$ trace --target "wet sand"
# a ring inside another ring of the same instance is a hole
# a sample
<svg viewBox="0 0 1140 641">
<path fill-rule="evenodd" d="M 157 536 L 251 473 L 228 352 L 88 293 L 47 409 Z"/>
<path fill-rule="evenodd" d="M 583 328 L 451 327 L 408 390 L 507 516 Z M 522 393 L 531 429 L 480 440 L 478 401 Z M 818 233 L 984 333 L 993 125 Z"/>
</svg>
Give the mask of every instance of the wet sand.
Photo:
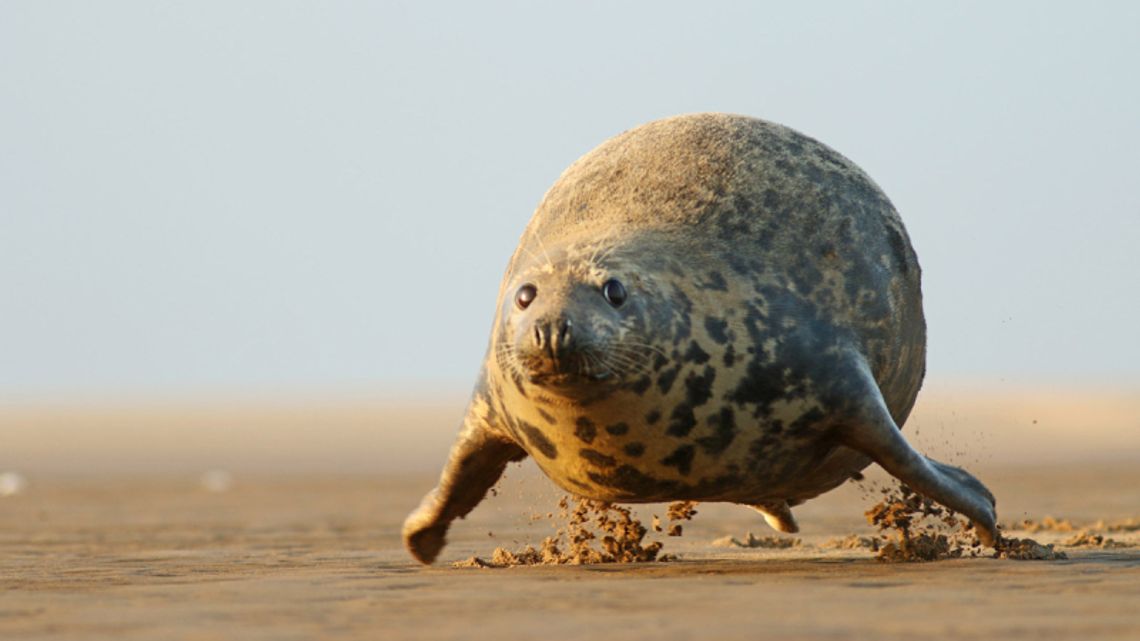
<svg viewBox="0 0 1140 641">
<path fill-rule="evenodd" d="M 129 447 L 119 446 L 123 464 L 108 470 L 106 456 L 72 451 L 67 440 L 54 442 L 74 463 L 70 471 L 36 466 L 36 439 L 60 436 L 49 428 L 38 436 L 22 431 L 4 456 L 22 462 L 28 485 L 16 495 L 0 498 L 0 639 L 466 639 L 470 638 L 633 639 L 877 638 L 1140 639 L 1140 547 L 1062 547 L 1069 560 L 1042 563 L 978 558 L 907 564 L 879 563 L 871 551 L 824 548 L 826 541 L 851 534 L 873 536 L 862 514 L 876 499 L 876 473 L 798 508 L 801 545 L 782 549 L 718 547 L 711 542 L 724 537 L 774 536 L 755 512 L 737 506 L 702 504 L 680 538 L 654 534 L 679 561 L 624 565 L 452 568 L 451 562 L 543 540 L 557 525 L 546 518 L 561 496 L 529 463 L 510 467 L 503 483 L 468 519 L 456 523 L 440 562 L 428 569 L 414 564 L 399 544 L 399 523 L 434 481 L 435 461 L 406 461 L 404 469 L 366 471 L 352 465 L 368 451 L 345 451 L 346 469 L 336 470 L 333 446 L 306 459 L 300 449 L 286 468 L 259 463 L 255 452 L 223 461 L 234 476 L 232 487 L 205 488 L 198 472 L 216 461 L 207 456 L 129 466 Z M 1078 526 L 1140 517 L 1140 468 L 1134 457 L 1140 433 L 1105 429 L 1109 446 L 1081 450 L 1081 460 L 1058 461 L 1042 454 L 1020 455 L 991 434 L 986 452 L 968 438 L 945 439 L 950 448 L 938 454 L 971 468 L 995 490 L 1003 523 L 1066 517 Z M 931 423 L 911 438 L 933 450 L 946 436 Z M 1074 533 L 1042 529 L 1030 535 L 1044 543 L 1061 543 Z M 1105 533 L 1121 544 L 1140 544 L 1140 530 Z M 8 435 L 34 423 L 8 415 Z M 636 511 L 647 522 L 666 507 L 652 504 Z M 378 439 L 381 448 L 399 439 Z M 283 448 L 267 438 L 265 448 Z"/>
</svg>

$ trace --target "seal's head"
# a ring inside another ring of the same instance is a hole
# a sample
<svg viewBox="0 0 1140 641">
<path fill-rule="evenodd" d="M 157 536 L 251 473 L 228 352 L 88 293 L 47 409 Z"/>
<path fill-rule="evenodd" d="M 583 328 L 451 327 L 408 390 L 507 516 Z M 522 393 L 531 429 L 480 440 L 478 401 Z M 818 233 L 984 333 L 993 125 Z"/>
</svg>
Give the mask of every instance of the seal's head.
<svg viewBox="0 0 1140 641">
<path fill-rule="evenodd" d="M 656 354 L 645 333 L 647 316 L 652 313 L 655 297 L 649 294 L 653 284 L 641 275 L 635 265 L 622 257 L 621 247 L 577 243 L 533 252 L 516 260 L 503 288 L 494 351 L 502 371 L 560 396 L 580 396 L 626 384 L 644 375 Z"/>
</svg>

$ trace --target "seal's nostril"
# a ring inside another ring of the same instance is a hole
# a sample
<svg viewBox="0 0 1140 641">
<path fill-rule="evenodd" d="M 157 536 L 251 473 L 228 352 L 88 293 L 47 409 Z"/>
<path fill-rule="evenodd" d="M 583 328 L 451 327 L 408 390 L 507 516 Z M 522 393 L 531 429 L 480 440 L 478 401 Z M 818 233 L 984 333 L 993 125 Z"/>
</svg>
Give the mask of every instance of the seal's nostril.
<svg viewBox="0 0 1140 641">
<path fill-rule="evenodd" d="M 572 322 L 568 319 L 564 319 L 559 325 L 559 329 L 558 344 L 560 349 L 565 350 L 570 346 L 572 338 L 571 331 Z"/>
<path fill-rule="evenodd" d="M 533 330 L 533 335 L 535 346 L 541 349 L 543 346 L 544 341 L 543 338 L 543 333 L 538 323 L 535 323 Z"/>
</svg>

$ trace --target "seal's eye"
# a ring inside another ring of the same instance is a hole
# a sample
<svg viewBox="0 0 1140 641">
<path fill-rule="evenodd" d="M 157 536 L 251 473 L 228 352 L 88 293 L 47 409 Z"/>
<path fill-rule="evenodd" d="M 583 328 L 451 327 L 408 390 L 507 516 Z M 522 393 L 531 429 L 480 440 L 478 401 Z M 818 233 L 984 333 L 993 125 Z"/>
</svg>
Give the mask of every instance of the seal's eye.
<svg viewBox="0 0 1140 641">
<path fill-rule="evenodd" d="M 516 294 L 515 302 L 520 309 L 525 309 L 530 305 L 537 295 L 537 289 L 533 284 L 527 283 L 520 287 Z"/>
<path fill-rule="evenodd" d="M 612 306 L 616 308 L 621 306 L 627 300 L 627 292 L 621 282 L 616 279 L 608 279 L 602 286 L 602 293 L 606 301 Z"/>
</svg>

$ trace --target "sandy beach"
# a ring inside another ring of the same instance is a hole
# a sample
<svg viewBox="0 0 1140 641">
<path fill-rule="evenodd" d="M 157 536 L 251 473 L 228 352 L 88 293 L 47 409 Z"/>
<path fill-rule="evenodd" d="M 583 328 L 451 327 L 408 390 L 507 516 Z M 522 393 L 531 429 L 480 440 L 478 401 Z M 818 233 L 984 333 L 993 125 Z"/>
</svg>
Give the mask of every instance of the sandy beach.
<svg viewBox="0 0 1140 641">
<path fill-rule="evenodd" d="M 784 549 L 719 547 L 716 539 L 775 536 L 758 515 L 740 506 L 702 504 L 680 538 L 651 533 L 677 561 L 639 564 L 454 569 L 452 562 L 541 542 L 559 524 L 549 516 L 562 495 L 527 462 L 510 467 L 500 487 L 467 520 L 456 522 L 441 560 L 431 567 L 416 566 L 402 548 L 398 533 L 403 518 L 432 484 L 463 401 L 433 405 L 387 402 L 197 408 L 7 409 L 0 422 L 6 441 L 0 471 L 17 471 L 27 484 L 0 500 L 0 639 L 452 639 L 485 638 L 632 639 L 879 638 L 1136 639 L 1140 632 L 1140 527 L 1132 527 L 1140 513 L 1140 410 L 1135 394 L 976 393 L 956 388 L 927 396 L 906 431 L 922 449 L 972 469 L 993 488 L 1007 533 L 1053 544 L 1069 558 L 1056 561 L 1009 561 L 983 557 L 920 563 L 884 563 L 869 550 L 828 548 L 837 537 L 876 535 L 863 516 L 886 478 L 875 469 L 862 484 L 849 484 L 795 510 L 803 531 Z M 644 522 L 664 513 L 664 505 L 645 505 L 635 509 Z M 1072 543 L 1081 531 L 1102 537 L 1099 543 Z M 1034 532 L 1012 530 L 1027 519 L 1039 525 Z M 1059 521 L 1040 529 L 1047 516 Z"/>
</svg>

